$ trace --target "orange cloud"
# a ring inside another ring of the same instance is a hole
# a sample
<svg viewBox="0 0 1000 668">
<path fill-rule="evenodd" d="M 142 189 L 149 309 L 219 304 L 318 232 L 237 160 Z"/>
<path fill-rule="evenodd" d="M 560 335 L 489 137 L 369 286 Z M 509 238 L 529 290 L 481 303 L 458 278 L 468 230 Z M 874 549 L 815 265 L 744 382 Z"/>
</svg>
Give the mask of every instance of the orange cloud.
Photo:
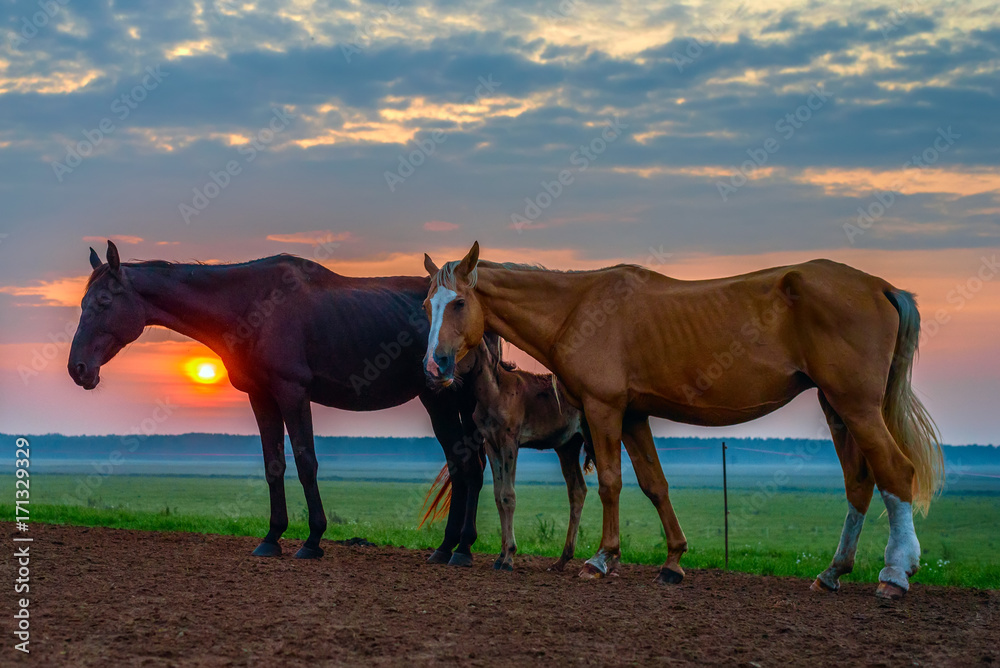
<svg viewBox="0 0 1000 668">
<path fill-rule="evenodd" d="M 456 224 L 444 221 L 428 221 L 423 224 L 423 229 L 427 231 L 438 232 L 445 232 L 457 230 L 460 226 Z"/>
<path fill-rule="evenodd" d="M 284 243 L 297 244 L 313 245 L 352 241 L 353 239 L 351 232 L 346 232 L 334 233 L 327 230 L 325 231 L 316 231 L 302 232 L 287 234 L 271 234 L 266 237 L 267 240 Z"/>
<path fill-rule="evenodd" d="M 797 176 L 793 176 L 792 180 L 823 187 L 825 195 L 842 196 L 865 196 L 876 191 L 893 191 L 904 194 L 925 193 L 942 193 L 963 196 L 992 192 L 1000 192 L 1000 170 L 960 170 L 937 168 L 911 168 L 894 170 L 850 169 L 807 169 Z"/>
<path fill-rule="evenodd" d="M 82 240 L 88 243 L 105 243 L 107 239 L 124 244 L 137 244 L 145 241 L 141 237 L 129 235 L 110 235 L 109 237 L 95 236 L 85 236 Z"/>
<path fill-rule="evenodd" d="M 42 281 L 30 286 L 0 286 L 0 293 L 10 294 L 16 296 L 34 298 L 23 302 L 17 302 L 16 306 L 64 306 L 74 307 L 79 305 L 85 290 L 89 275 L 57 279 L 49 281 Z"/>
</svg>

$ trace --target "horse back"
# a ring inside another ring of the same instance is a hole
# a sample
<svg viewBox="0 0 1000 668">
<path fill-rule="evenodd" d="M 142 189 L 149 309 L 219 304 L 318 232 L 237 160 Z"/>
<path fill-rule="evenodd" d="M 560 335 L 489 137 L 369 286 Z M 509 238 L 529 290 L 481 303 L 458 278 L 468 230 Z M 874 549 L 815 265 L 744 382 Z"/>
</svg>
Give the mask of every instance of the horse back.
<svg viewBox="0 0 1000 668">
<path fill-rule="evenodd" d="M 307 384 L 314 402 L 349 410 L 376 410 L 401 404 L 417 396 L 425 387 L 421 360 L 426 346 L 427 326 L 422 307 L 430 279 L 418 277 L 353 278 L 341 276 L 307 260 L 291 258 L 275 267 L 272 312 L 265 325 L 257 329 L 252 352 L 255 363 L 265 367 L 269 375 L 278 375 Z"/>
</svg>

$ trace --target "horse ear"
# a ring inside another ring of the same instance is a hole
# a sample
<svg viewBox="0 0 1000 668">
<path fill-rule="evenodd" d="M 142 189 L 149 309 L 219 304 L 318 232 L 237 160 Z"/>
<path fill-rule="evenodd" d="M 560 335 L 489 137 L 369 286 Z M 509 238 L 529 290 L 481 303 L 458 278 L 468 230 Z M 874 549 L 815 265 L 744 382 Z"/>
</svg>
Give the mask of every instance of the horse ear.
<svg viewBox="0 0 1000 668">
<path fill-rule="evenodd" d="M 90 250 L 90 254 L 89 258 L 91 266 L 95 270 L 100 267 L 103 263 L 96 251 L 91 247 Z"/>
<path fill-rule="evenodd" d="M 424 258 L 424 268 L 432 278 L 434 276 L 438 273 L 439 269 L 433 261 L 428 254 L 425 253 Z"/>
<path fill-rule="evenodd" d="M 118 272 L 120 268 L 120 257 L 119 252 L 115 244 L 110 240 L 108 240 L 107 260 L 111 270 L 115 272 Z"/>
<path fill-rule="evenodd" d="M 463 278 L 467 278 L 476 268 L 479 260 L 479 246 L 478 241 L 476 241 L 470 251 L 463 259 L 457 269 L 456 274 Z"/>
</svg>

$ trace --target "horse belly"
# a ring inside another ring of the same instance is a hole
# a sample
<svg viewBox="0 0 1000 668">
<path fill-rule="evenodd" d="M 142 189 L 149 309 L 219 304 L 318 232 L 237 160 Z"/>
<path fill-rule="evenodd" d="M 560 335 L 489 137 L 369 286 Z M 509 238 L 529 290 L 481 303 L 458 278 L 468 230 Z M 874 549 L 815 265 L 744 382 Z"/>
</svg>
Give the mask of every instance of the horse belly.
<svg viewBox="0 0 1000 668">
<path fill-rule="evenodd" d="M 401 405 L 417 397 L 423 389 L 422 379 L 418 382 L 399 383 L 378 387 L 376 391 L 370 391 L 367 386 L 359 384 L 359 376 L 354 376 L 353 383 L 351 378 L 332 381 L 328 379 L 316 379 L 309 389 L 311 401 L 326 406 L 343 410 L 356 411 L 368 411 L 381 410 Z"/>
<path fill-rule="evenodd" d="M 628 405 L 634 410 L 674 421 L 703 426 L 724 426 L 742 423 L 764 416 L 784 406 L 803 391 L 815 386 L 806 375 L 794 370 L 768 373 L 759 369 L 755 372 L 734 374 L 728 378 L 723 374 L 714 379 L 696 374 L 695 378 L 652 391 L 636 393 Z"/>
</svg>

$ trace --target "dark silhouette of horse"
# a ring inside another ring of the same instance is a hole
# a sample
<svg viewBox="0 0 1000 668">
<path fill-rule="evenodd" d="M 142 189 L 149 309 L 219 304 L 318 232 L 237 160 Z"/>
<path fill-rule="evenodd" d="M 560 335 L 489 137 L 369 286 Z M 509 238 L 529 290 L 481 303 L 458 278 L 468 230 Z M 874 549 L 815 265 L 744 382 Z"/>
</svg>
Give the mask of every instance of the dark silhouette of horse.
<svg viewBox="0 0 1000 668">
<path fill-rule="evenodd" d="M 388 409 L 419 397 L 429 414 L 455 484 L 444 540 L 429 560 L 434 563 L 471 564 L 471 546 L 476 539 L 476 512 L 483 479 L 480 441 L 474 438 L 472 394 L 457 383 L 449 390 L 435 391 L 426 386 L 422 361 L 427 343 L 427 321 L 421 306 L 431 283 L 424 277 L 353 278 L 341 276 L 312 261 L 286 254 L 239 264 L 220 265 L 178 264 L 161 261 L 122 263 L 117 248 L 109 240 L 106 263 L 91 249 L 92 274 L 82 301 L 82 316 L 70 350 L 68 370 L 75 383 L 88 390 L 98 386 L 100 368 L 150 326 L 163 326 L 201 342 L 221 357 L 233 386 L 248 394 L 260 430 L 271 511 L 269 532 L 253 553 L 258 556 L 280 556 L 279 539 L 288 525 L 284 488 L 284 433 L 287 429 L 308 508 L 309 536 L 296 558 L 321 558 L 320 540 L 327 524 L 317 484 L 317 460 L 314 448 L 311 402 L 352 411 Z"/>
</svg>

